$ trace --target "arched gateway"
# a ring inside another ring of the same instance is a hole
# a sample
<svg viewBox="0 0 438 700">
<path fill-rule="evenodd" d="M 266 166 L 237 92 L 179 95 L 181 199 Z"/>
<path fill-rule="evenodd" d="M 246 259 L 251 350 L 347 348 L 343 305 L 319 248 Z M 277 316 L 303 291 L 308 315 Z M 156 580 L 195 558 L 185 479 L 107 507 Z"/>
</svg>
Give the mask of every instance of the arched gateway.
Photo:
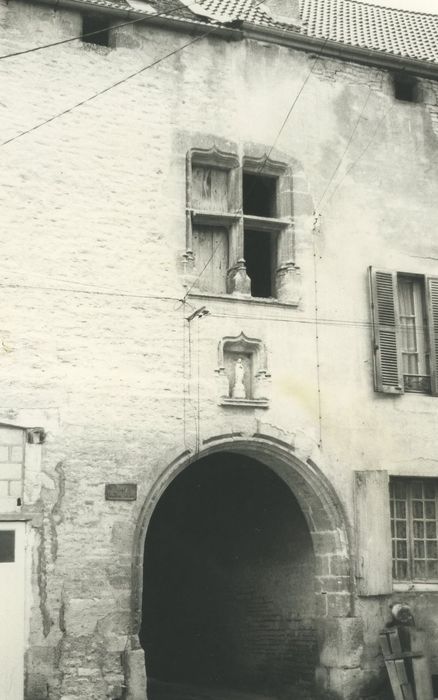
<svg viewBox="0 0 438 700">
<path fill-rule="evenodd" d="M 198 697 L 221 698 L 225 688 L 230 698 L 238 697 L 311 698 L 315 672 L 321 665 L 325 633 L 332 635 L 334 619 L 351 616 L 351 581 L 348 531 L 339 501 L 325 476 L 310 460 L 304 463 L 295 457 L 289 445 L 263 438 L 213 441 L 196 457 L 186 454 L 174 462 L 161 477 L 143 507 L 136 538 L 134 609 L 133 628 L 145 653 L 148 682 L 147 700 L 181 700 L 184 693 L 193 700 Z M 324 669 L 318 674 L 323 683 L 331 669 Z M 132 681 L 136 687 L 147 684 L 139 678 Z"/>
</svg>

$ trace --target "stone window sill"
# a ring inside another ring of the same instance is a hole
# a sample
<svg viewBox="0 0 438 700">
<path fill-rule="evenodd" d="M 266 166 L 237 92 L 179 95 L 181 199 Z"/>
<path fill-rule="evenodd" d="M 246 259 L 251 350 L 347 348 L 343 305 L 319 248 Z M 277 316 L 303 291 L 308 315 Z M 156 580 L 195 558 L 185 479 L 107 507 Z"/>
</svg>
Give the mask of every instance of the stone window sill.
<svg viewBox="0 0 438 700">
<path fill-rule="evenodd" d="M 295 308 L 299 307 L 299 302 L 281 302 L 274 298 L 268 298 L 254 297 L 235 294 L 219 294 L 196 291 L 191 291 L 188 297 L 197 298 L 217 299 L 221 301 L 236 302 L 242 302 L 252 304 L 258 304 L 272 307 Z"/>
<path fill-rule="evenodd" d="M 438 581 L 430 582 L 422 581 L 424 582 L 411 582 L 408 581 L 404 582 L 393 582 L 393 588 L 394 592 L 438 592 Z"/>
<path fill-rule="evenodd" d="M 220 400 L 220 405 L 227 406 L 250 408 L 268 408 L 270 402 L 266 399 L 261 398 L 259 399 L 242 399 L 222 397 Z"/>
</svg>

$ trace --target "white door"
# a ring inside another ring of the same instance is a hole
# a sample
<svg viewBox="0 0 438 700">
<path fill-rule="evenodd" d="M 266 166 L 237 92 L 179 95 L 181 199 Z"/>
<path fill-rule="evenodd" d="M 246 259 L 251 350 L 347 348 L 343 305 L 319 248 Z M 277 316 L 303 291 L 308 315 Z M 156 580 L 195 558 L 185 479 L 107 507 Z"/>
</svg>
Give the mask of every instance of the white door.
<svg viewBox="0 0 438 700">
<path fill-rule="evenodd" d="M 24 620 L 25 528 L 25 522 L 9 522 L 1 521 L 0 526 L 0 698 L 6 700 L 23 700 L 24 652 Z"/>
</svg>

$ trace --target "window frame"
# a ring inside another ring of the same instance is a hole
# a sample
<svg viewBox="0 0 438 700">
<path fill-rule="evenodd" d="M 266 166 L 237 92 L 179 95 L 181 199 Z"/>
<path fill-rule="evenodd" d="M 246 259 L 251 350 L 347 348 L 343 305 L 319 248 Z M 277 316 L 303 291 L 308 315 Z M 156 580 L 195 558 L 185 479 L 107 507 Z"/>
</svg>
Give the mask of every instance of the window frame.
<svg viewBox="0 0 438 700">
<path fill-rule="evenodd" d="M 397 273 L 397 285 L 398 307 L 400 322 L 400 342 L 402 361 L 403 388 L 406 393 L 416 393 L 431 394 L 430 384 L 431 380 L 430 363 L 430 346 L 426 299 L 426 287 L 424 278 L 419 275 L 410 275 L 403 273 Z M 402 284 L 407 282 L 412 284 L 412 296 L 413 314 L 407 314 L 402 312 L 401 296 L 401 290 Z M 415 340 L 416 350 L 411 350 L 404 345 L 403 338 L 403 329 L 408 330 L 408 325 L 402 321 L 402 318 L 408 318 L 409 315 L 414 322 L 413 329 L 413 333 Z M 417 355 L 418 373 L 406 372 L 404 358 L 405 355 Z M 423 390 L 410 387 L 406 376 L 422 378 L 427 380 L 428 388 Z"/>
<path fill-rule="evenodd" d="M 391 476 L 389 482 L 390 517 L 391 531 L 391 555 L 393 584 L 397 585 L 410 584 L 438 584 L 438 479 L 433 477 L 409 477 Z M 415 561 L 424 561 L 427 568 L 430 561 L 436 562 L 437 573 L 435 577 L 427 576 L 421 577 L 414 574 Z M 415 517 L 413 503 L 418 501 L 424 503 L 428 501 L 435 504 L 434 517 L 428 518 L 424 515 Z M 403 562 L 406 561 L 407 577 L 402 579 L 397 576 L 397 562 Z M 397 552 L 397 543 L 406 541 L 406 557 L 399 557 L 393 555 Z M 405 517 L 396 518 L 396 502 L 405 502 Z M 406 522 L 406 538 L 397 537 L 396 524 Z M 415 541 L 423 542 L 424 550 L 424 557 L 415 557 Z M 395 498 L 395 487 L 403 484 L 406 490 L 406 498 Z M 434 487 L 434 498 L 425 498 L 424 493 L 425 483 Z M 428 522 L 435 522 L 435 536 L 431 538 L 426 537 Z M 435 542 L 435 557 L 427 557 L 427 542 Z M 415 537 L 415 522 L 422 522 L 423 528 L 423 537 Z M 421 483 L 423 497 L 419 498 L 415 496 L 414 487 Z"/>
<path fill-rule="evenodd" d="M 193 231 L 195 226 L 218 226 L 227 230 L 229 247 L 228 256 L 228 268 L 226 278 L 226 296 L 278 302 L 290 301 L 286 298 L 282 298 L 280 276 L 295 270 L 294 255 L 294 243 L 292 211 L 292 178 L 289 165 L 285 162 L 275 161 L 266 155 L 259 157 L 244 156 L 240 158 L 236 153 L 224 152 L 214 147 L 210 149 L 201 149 L 193 148 L 187 152 L 186 162 L 186 257 L 195 268 L 195 259 L 193 247 Z M 272 260 L 273 272 L 270 297 L 252 297 L 251 292 L 250 281 L 246 273 L 244 254 L 244 237 L 245 227 L 247 231 L 259 230 L 276 237 L 275 260 Z M 231 190 L 229 199 L 230 205 L 228 212 L 218 212 L 203 210 L 194 206 L 193 189 L 193 170 L 195 166 L 218 168 L 228 171 L 228 185 Z M 261 217 L 243 214 L 243 189 L 242 185 L 244 173 L 273 177 L 277 180 L 276 189 L 276 217 Z"/>
<path fill-rule="evenodd" d="M 406 272 L 370 267 L 369 272 L 374 368 L 374 383 L 375 391 L 393 395 L 398 395 L 406 393 L 438 396 L 438 277 Z M 399 287 L 398 280 L 403 277 L 411 277 L 422 281 L 424 291 L 425 315 L 427 319 L 430 371 L 430 391 L 406 391 L 404 386 L 402 352 L 399 294 Z"/>
</svg>

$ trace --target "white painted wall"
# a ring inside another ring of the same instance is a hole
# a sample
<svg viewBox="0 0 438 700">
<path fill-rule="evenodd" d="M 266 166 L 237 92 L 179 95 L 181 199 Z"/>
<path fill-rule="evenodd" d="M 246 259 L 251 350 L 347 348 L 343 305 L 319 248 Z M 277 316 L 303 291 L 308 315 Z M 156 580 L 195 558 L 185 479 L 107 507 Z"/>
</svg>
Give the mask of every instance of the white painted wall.
<svg viewBox="0 0 438 700">
<path fill-rule="evenodd" d="M 0 522 L 0 531 L 15 531 L 15 562 L 0 562 L 0 699 L 5 700 L 23 700 L 24 654 L 24 610 L 25 554 L 25 522 L 9 522 Z"/>
</svg>

